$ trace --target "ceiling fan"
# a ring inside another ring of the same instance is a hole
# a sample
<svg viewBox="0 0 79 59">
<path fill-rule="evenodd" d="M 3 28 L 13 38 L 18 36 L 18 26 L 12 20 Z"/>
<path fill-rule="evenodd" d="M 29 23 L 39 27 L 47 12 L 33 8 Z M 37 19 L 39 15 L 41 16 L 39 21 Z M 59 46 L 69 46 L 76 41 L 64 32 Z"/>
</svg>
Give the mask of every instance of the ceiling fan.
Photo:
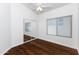
<svg viewBox="0 0 79 59">
<path fill-rule="evenodd" d="M 45 8 L 49 8 L 50 6 L 44 3 L 36 3 L 37 9 L 36 7 L 36 11 L 39 11 L 40 12 L 44 10 Z"/>
</svg>

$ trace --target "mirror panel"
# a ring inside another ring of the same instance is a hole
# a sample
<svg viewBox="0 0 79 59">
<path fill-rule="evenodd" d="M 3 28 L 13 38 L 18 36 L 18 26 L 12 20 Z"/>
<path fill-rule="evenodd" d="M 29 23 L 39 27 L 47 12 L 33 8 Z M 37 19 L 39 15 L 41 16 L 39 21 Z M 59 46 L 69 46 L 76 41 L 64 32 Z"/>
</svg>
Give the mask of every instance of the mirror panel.
<svg viewBox="0 0 79 59">
<path fill-rule="evenodd" d="M 31 32 L 32 26 L 31 27 L 31 22 L 26 22 L 25 25 L 25 32 Z"/>
</svg>

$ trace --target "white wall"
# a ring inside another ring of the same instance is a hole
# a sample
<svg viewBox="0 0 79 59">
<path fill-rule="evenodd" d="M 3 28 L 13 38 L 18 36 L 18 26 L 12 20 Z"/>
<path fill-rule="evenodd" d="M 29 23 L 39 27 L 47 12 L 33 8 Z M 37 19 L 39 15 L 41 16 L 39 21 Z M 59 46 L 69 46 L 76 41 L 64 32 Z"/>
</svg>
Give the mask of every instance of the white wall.
<svg viewBox="0 0 79 59">
<path fill-rule="evenodd" d="M 79 20 L 78 21 L 78 54 L 79 52 Z M 79 3 L 78 5 L 78 17 L 79 15 Z M 77 18 L 79 19 L 79 17 Z"/>
<path fill-rule="evenodd" d="M 49 41 L 53 42 L 67 46 L 73 48 L 78 48 L 78 4 L 71 4 L 64 6 L 60 8 L 55 9 L 48 12 L 44 13 L 40 15 L 38 15 L 39 19 L 38 21 L 39 23 L 39 37 Z M 60 17 L 63 16 L 67 16 L 68 15 L 72 15 L 73 19 L 72 17 L 72 38 L 61 37 L 57 36 L 47 35 L 46 32 L 46 27 L 47 23 L 46 25 L 47 19 L 52 18 Z"/>
<path fill-rule="evenodd" d="M 12 46 L 15 46 L 19 44 L 23 43 L 23 21 L 26 19 L 30 19 L 28 18 L 35 19 L 36 19 L 36 15 L 29 9 L 23 5 L 21 4 L 15 4 L 17 3 L 11 5 L 11 17 L 12 15 L 11 20 L 12 18 L 11 23 L 11 36 L 12 42 L 11 40 Z"/>
<path fill-rule="evenodd" d="M 10 12 L 10 4 L 4 3 L 0 3 L 0 54 L 4 53 L 10 46 L 11 42 L 10 43 L 11 39 L 11 35 L 10 37 L 11 34 L 10 29 L 11 25 L 10 22 L 11 20 L 10 15 L 11 17 Z"/>
</svg>

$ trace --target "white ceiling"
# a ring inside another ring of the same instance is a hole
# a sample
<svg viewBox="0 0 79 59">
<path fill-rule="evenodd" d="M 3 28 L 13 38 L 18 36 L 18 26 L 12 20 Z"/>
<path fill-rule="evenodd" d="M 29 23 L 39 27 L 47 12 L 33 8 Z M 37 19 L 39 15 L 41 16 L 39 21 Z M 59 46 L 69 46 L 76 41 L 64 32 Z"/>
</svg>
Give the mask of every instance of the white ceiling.
<svg viewBox="0 0 79 59">
<path fill-rule="evenodd" d="M 31 9 L 31 10 L 37 14 L 38 14 L 52 10 L 63 6 L 68 4 L 70 3 L 41 3 L 41 5 L 43 9 L 43 11 L 39 12 L 35 10 L 38 8 L 38 5 L 39 7 L 38 3 L 24 3 L 24 5 Z"/>
</svg>

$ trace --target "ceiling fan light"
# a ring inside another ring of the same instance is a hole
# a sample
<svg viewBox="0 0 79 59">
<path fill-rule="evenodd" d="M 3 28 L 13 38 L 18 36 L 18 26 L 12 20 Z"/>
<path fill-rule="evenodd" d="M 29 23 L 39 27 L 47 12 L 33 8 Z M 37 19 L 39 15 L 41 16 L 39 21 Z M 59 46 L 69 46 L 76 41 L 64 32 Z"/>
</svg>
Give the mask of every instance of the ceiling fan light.
<svg viewBox="0 0 79 59">
<path fill-rule="evenodd" d="M 43 11 L 43 10 L 40 6 L 35 10 L 39 11 Z"/>
</svg>

